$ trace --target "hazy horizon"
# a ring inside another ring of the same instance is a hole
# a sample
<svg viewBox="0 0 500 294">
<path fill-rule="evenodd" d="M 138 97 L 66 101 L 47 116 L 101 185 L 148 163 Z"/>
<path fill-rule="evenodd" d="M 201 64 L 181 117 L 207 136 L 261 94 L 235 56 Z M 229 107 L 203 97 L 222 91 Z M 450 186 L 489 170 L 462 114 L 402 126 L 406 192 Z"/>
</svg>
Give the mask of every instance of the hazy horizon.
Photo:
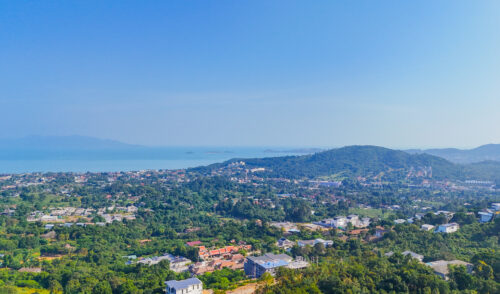
<svg viewBox="0 0 500 294">
<path fill-rule="evenodd" d="M 397 149 L 420 148 L 471 148 L 490 143 L 500 143 L 500 88 L 500 20 L 497 16 L 500 6 L 499 1 L 426 1 L 412 2 L 390 1 L 323 2 L 277 1 L 226 1 L 154 2 L 133 1 L 33 2 L 12 1 L 0 3 L 0 110 L 1 138 L 35 135 L 80 135 L 150 146 L 275 146 L 338 147 L 350 145 L 374 145 Z"/>
<path fill-rule="evenodd" d="M 247 147 L 254 148 L 280 148 L 289 149 L 294 148 L 298 149 L 302 148 L 307 149 L 307 148 L 330 149 L 352 146 L 352 145 L 327 146 L 307 145 L 167 145 L 153 145 L 141 144 L 141 142 L 128 142 L 120 140 L 90 136 L 86 136 L 73 134 L 71 135 L 32 135 L 8 137 L 0 137 L 0 141 L 5 140 L 10 141 L 29 139 L 33 138 L 52 139 L 82 138 L 87 139 L 94 139 L 132 146 L 154 148 L 174 148 L 178 147 L 187 148 L 208 148 L 212 147 L 223 148 L 243 148 Z M 398 150 L 404 150 L 419 149 L 423 150 L 428 149 L 439 149 L 454 148 L 464 150 L 474 149 L 475 148 L 486 145 L 500 145 L 500 143 L 491 142 L 473 146 L 460 148 L 455 146 L 400 146 L 387 146 L 371 144 L 352 144 L 355 145 L 361 145 L 376 146 Z M 275 150 L 278 151 L 287 151 L 285 150 Z"/>
</svg>

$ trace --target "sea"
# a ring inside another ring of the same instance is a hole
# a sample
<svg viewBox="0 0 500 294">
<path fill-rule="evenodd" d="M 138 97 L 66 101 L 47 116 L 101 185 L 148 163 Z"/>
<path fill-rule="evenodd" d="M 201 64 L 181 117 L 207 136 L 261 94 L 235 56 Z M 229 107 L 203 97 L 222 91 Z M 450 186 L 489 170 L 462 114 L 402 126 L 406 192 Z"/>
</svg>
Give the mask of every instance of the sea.
<svg viewBox="0 0 500 294">
<path fill-rule="evenodd" d="M 90 172 L 102 172 L 125 171 L 177 169 L 182 169 L 208 165 L 236 158 L 259 158 L 308 154 L 319 151 L 317 149 L 299 148 L 247 147 L 163 147 L 159 148 L 135 149 L 97 150 L 18 150 L 14 152 L 0 154 L 0 174 L 15 174 L 37 172 L 75 172 L 79 173 Z"/>
</svg>

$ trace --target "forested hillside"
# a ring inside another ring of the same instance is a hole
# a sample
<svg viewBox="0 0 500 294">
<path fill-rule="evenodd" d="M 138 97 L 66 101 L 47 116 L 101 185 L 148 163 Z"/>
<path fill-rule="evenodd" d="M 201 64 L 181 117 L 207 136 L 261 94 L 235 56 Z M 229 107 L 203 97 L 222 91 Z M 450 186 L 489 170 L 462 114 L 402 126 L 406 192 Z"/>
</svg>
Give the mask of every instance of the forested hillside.
<svg viewBox="0 0 500 294">
<path fill-rule="evenodd" d="M 452 162 L 465 164 L 470 163 L 478 162 L 487 161 L 491 160 L 500 161 L 500 144 L 486 144 L 488 145 L 483 145 L 476 148 L 464 150 L 464 149 L 451 148 L 435 149 L 417 150 L 419 149 L 407 150 L 407 152 L 412 153 L 424 153 L 441 157 L 446 159 Z"/>
<path fill-rule="evenodd" d="M 222 163 L 196 169 L 205 172 L 229 166 L 233 163 L 243 161 L 247 168 L 266 168 L 262 175 L 273 177 L 300 178 L 311 178 L 341 174 L 347 177 L 376 175 L 380 173 L 395 172 L 399 171 L 403 176 L 412 171 L 416 173 L 420 171 L 423 176 L 438 179 L 448 179 L 459 180 L 476 179 L 497 181 L 499 179 L 500 163 L 496 162 L 478 163 L 467 165 L 456 164 L 439 157 L 427 154 L 410 154 L 406 152 L 375 146 L 349 146 L 317 153 L 311 155 L 245 159 L 235 159 Z"/>
</svg>

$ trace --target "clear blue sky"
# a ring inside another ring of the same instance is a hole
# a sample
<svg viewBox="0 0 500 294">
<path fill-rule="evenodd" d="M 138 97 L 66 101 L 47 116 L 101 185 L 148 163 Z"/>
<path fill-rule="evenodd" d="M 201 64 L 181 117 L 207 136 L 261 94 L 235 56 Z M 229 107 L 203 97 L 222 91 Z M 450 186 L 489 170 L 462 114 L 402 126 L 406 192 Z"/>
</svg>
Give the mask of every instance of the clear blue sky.
<svg viewBox="0 0 500 294">
<path fill-rule="evenodd" d="M 470 147 L 486 143 L 500 143 L 500 1 L 182 1 L 0 1 L 0 137 L 19 137 L 29 135 L 86 135 L 148 145 L 231 145 L 336 146 L 355 144 L 371 144 L 392 147 L 434 147 L 445 146 Z"/>
</svg>

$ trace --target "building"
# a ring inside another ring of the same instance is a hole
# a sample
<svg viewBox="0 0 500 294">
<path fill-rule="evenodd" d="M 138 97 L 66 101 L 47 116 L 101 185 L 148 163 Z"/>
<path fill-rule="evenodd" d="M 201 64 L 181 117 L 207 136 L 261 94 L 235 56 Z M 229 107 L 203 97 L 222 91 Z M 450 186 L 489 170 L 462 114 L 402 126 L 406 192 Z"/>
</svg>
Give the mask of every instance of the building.
<svg viewBox="0 0 500 294">
<path fill-rule="evenodd" d="M 356 215 L 352 214 L 348 216 L 347 217 L 347 221 L 350 223 L 354 226 L 358 226 L 359 224 L 359 217 Z"/>
<path fill-rule="evenodd" d="M 315 222 L 314 224 L 329 228 L 331 228 L 335 227 L 334 223 L 334 219 L 330 218 L 329 219 L 325 219 L 318 222 Z"/>
<path fill-rule="evenodd" d="M 192 278 L 180 281 L 172 280 L 165 282 L 166 286 L 166 293 L 169 294 L 202 294 L 203 290 L 203 285 L 201 281 L 199 279 L 195 278 Z"/>
<path fill-rule="evenodd" d="M 394 220 L 394 223 L 397 224 L 402 224 L 406 222 L 406 220 L 404 219 L 398 219 Z"/>
<path fill-rule="evenodd" d="M 459 260 L 446 261 L 444 260 L 441 260 L 437 261 L 426 263 L 426 265 L 430 266 L 433 270 L 435 274 L 439 275 L 442 278 L 446 280 L 448 279 L 449 269 L 449 265 L 458 266 L 465 266 L 467 270 L 468 273 L 472 273 L 473 267 L 473 265 L 469 263 Z"/>
<path fill-rule="evenodd" d="M 492 203 L 491 205 L 491 209 L 495 211 L 500 211 L 500 203 Z"/>
<path fill-rule="evenodd" d="M 174 256 L 170 254 L 165 254 L 165 255 L 169 261 L 169 269 L 177 273 L 188 271 L 189 269 L 188 265 L 192 263 L 192 261 L 184 257 L 180 256 Z"/>
<path fill-rule="evenodd" d="M 309 240 L 301 240 L 297 241 L 297 245 L 300 247 L 304 247 L 310 245 L 308 246 L 313 246 L 319 243 L 323 244 L 325 247 L 334 245 L 333 244 L 333 241 L 329 240 L 325 240 L 318 238 L 319 239 Z"/>
<path fill-rule="evenodd" d="M 157 256 L 145 258 L 143 258 L 136 263 L 149 265 L 149 266 L 157 264 L 164 260 L 168 260 L 170 269 L 171 270 L 178 273 L 187 271 L 189 270 L 189 266 L 188 265 L 193 262 L 192 261 L 184 257 L 180 256 L 175 256 L 171 254 L 167 253 L 162 256 Z M 129 260 L 128 264 L 132 264 L 132 260 Z"/>
<path fill-rule="evenodd" d="M 484 211 L 482 211 L 478 213 L 478 214 L 480 218 L 480 222 L 483 223 L 484 223 L 488 222 L 492 220 L 494 215 L 492 212 Z"/>
<path fill-rule="evenodd" d="M 453 218 L 454 214 L 455 213 L 448 211 L 440 210 L 438 211 L 433 214 L 438 215 L 442 214 L 445 215 L 448 220 L 451 220 Z"/>
<path fill-rule="evenodd" d="M 411 251 L 405 251 L 401 254 L 405 256 L 409 255 L 413 258 L 416 259 L 421 262 L 423 261 L 424 256 Z"/>
<path fill-rule="evenodd" d="M 263 274 L 267 272 L 274 276 L 277 268 L 289 265 L 294 259 L 288 255 L 284 254 L 279 254 L 277 255 L 269 253 L 264 255 L 256 257 L 254 256 L 247 257 L 247 259 L 244 265 L 244 269 L 245 273 L 250 277 L 255 278 L 260 278 Z"/>
<path fill-rule="evenodd" d="M 439 225 L 436 231 L 434 232 L 439 233 L 452 233 L 458 231 L 459 227 L 459 224 L 455 223 L 449 223 L 447 224 Z"/>
<path fill-rule="evenodd" d="M 376 228 L 375 235 L 377 238 L 381 238 L 388 232 L 390 231 L 388 230 L 387 230 L 380 226 L 377 226 Z"/>
<path fill-rule="evenodd" d="M 334 227 L 339 228 L 345 228 L 347 226 L 348 220 L 345 216 L 336 216 L 333 220 Z"/>
<path fill-rule="evenodd" d="M 423 224 L 421 227 L 422 230 L 426 231 L 430 231 L 434 229 L 435 227 L 434 225 L 428 224 Z"/>
<path fill-rule="evenodd" d="M 295 244 L 296 243 L 285 238 L 282 238 L 278 240 L 276 244 L 279 248 L 282 248 L 286 250 L 291 249 Z"/>
<path fill-rule="evenodd" d="M 360 222 L 358 224 L 359 227 L 368 227 L 370 225 L 371 221 L 371 219 L 369 218 L 362 218 Z"/>
</svg>

